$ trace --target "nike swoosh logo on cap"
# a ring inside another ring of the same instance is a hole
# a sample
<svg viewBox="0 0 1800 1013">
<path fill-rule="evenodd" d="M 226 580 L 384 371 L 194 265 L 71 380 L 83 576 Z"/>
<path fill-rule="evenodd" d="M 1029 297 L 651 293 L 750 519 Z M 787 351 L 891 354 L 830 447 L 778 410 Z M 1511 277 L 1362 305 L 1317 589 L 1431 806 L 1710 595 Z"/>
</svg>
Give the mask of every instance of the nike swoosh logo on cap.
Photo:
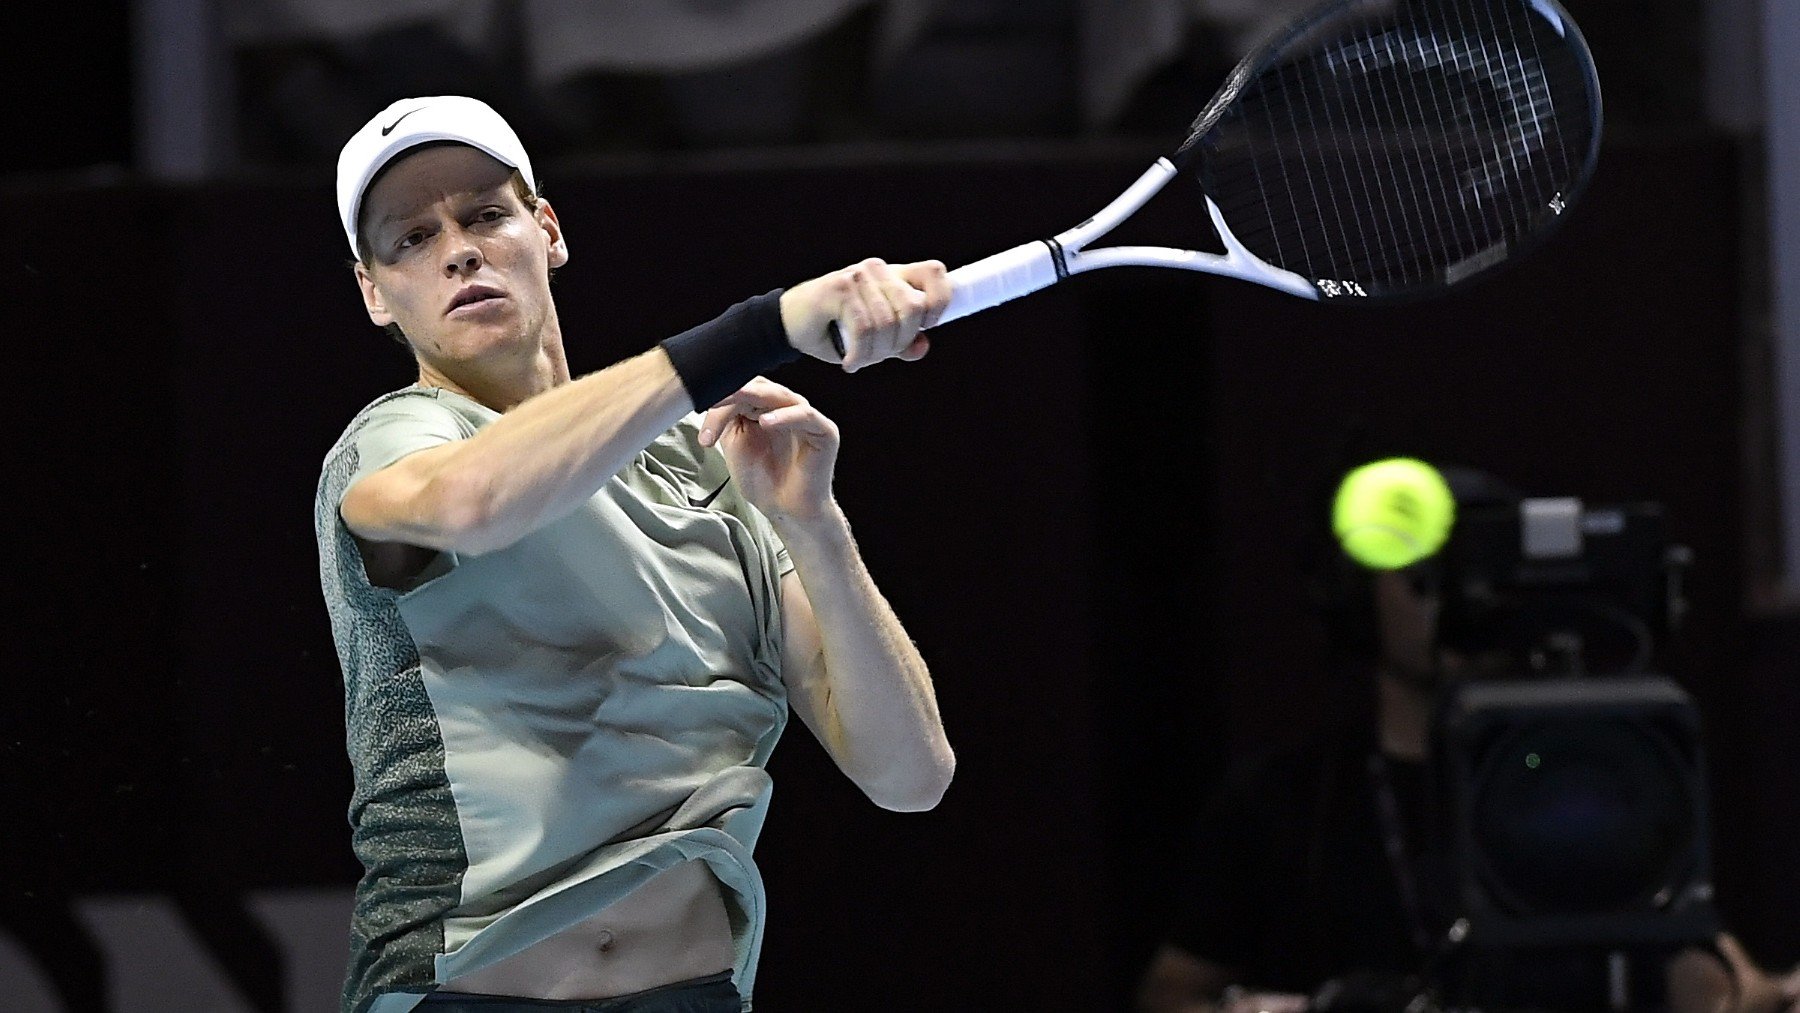
<svg viewBox="0 0 1800 1013">
<path fill-rule="evenodd" d="M 382 136 L 387 136 L 402 120 L 420 110 L 418 106 L 402 114 L 380 131 Z"/>
<path fill-rule="evenodd" d="M 703 498 L 697 499 L 689 496 L 688 501 L 692 507 L 701 508 L 708 507 L 730 483 L 729 476 L 723 483 Z"/>
</svg>

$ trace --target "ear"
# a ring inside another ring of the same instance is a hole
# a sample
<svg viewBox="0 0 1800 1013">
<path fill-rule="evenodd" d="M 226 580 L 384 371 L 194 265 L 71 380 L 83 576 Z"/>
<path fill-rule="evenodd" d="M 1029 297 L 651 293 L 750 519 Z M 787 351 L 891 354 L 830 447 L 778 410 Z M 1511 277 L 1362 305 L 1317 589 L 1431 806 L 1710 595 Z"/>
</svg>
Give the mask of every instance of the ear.
<svg viewBox="0 0 1800 1013">
<path fill-rule="evenodd" d="M 548 201 L 540 199 L 534 213 L 536 219 L 548 239 L 549 265 L 552 269 L 562 267 L 568 262 L 569 256 L 567 245 L 554 209 Z"/>
<path fill-rule="evenodd" d="M 365 265 L 359 262 L 354 265 L 354 272 L 365 304 L 365 308 L 372 322 L 379 327 L 384 327 L 394 322 L 394 318 L 385 306 L 385 302 L 374 279 Z"/>
</svg>

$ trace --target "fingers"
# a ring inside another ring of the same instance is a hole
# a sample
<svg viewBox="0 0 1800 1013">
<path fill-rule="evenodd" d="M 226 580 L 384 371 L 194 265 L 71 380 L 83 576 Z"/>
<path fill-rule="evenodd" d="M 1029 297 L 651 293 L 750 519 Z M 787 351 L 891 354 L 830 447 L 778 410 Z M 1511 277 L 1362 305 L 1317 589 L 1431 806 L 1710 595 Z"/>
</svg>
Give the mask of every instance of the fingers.
<svg viewBox="0 0 1800 1013">
<path fill-rule="evenodd" d="M 835 444 L 839 434 L 836 424 L 808 403 L 776 409 L 763 414 L 756 421 L 763 430 L 773 433 L 785 433 L 806 441 L 816 446 L 823 447 Z"/>
<path fill-rule="evenodd" d="M 897 357 L 905 361 L 916 361 L 923 358 L 929 351 L 931 342 L 927 335 L 921 331 L 907 348 L 897 353 Z"/>
<path fill-rule="evenodd" d="M 845 342 L 844 369 L 852 372 L 891 357 L 914 362 L 929 351 L 929 342 L 919 342 L 920 331 L 941 316 L 949 301 L 950 286 L 942 264 L 934 261 L 895 266 L 871 257 L 848 270 L 852 287 L 838 316 Z"/>
<path fill-rule="evenodd" d="M 782 321 L 791 345 L 805 354 L 840 365 L 852 372 L 888 358 L 915 360 L 929 352 L 929 342 L 920 340 L 922 329 L 937 321 L 948 307 L 952 286 L 941 262 L 933 261 L 896 265 L 872 258 L 845 269 L 804 282 L 785 291 L 781 300 Z M 843 343 L 842 356 L 835 350 L 828 330 L 835 323 Z"/>
<path fill-rule="evenodd" d="M 753 423 L 770 432 L 786 432 L 816 442 L 837 440 L 837 425 L 813 407 L 807 399 L 788 388 L 762 377 L 756 378 L 708 410 L 701 421 L 700 444 L 711 447 L 737 418 Z"/>
<path fill-rule="evenodd" d="M 844 335 L 846 350 L 843 365 L 847 371 L 853 372 L 895 355 L 911 344 L 922 322 L 925 308 L 923 294 L 908 284 L 891 266 L 880 260 L 871 258 L 848 269 L 852 288 L 838 316 Z"/>
<path fill-rule="evenodd" d="M 708 409 L 701 422 L 700 441 L 702 446 L 712 446 L 733 419 L 742 417 L 754 421 L 764 413 L 789 406 L 807 404 L 806 399 L 789 389 L 759 376 Z"/>
<path fill-rule="evenodd" d="M 1783 1008 L 1791 1010 L 1800 1002 L 1800 967 L 1787 977 L 1779 979 L 1763 969 L 1731 933 L 1720 933 L 1715 939 L 1715 945 L 1727 963 L 1730 977 L 1740 997 L 1739 1007 L 1747 1009 L 1766 1009 Z"/>
<path fill-rule="evenodd" d="M 854 372 L 883 358 L 879 351 L 885 347 L 891 347 L 902 311 L 889 297 L 879 275 L 890 273 L 885 264 L 878 261 L 866 261 L 850 270 L 852 290 L 839 316 L 846 350 L 842 365 L 847 372 Z"/>
<path fill-rule="evenodd" d="M 944 264 L 936 259 L 897 266 L 895 270 L 907 283 L 922 292 L 926 301 L 926 311 L 921 327 L 928 328 L 935 326 L 947 308 L 952 294 L 952 287 Z"/>
<path fill-rule="evenodd" d="M 1715 938 L 1715 945 L 1726 959 L 1734 974 L 1738 974 L 1754 966 L 1752 961 L 1735 936 L 1727 932 L 1721 932 Z"/>
</svg>

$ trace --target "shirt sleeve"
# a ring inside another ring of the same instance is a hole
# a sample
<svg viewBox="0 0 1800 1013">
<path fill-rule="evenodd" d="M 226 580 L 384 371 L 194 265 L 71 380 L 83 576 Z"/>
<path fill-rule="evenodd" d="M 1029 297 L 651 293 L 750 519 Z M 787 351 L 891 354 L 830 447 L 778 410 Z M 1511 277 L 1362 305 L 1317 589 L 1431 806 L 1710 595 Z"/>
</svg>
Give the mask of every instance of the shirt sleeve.
<svg viewBox="0 0 1800 1013">
<path fill-rule="evenodd" d="M 349 579 L 366 581 L 359 547 L 345 525 L 340 514 L 343 498 L 356 482 L 399 461 L 409 454 L 473 435 L 474 428 L 432 396 L 404 394 L 378 403 L 364 411 L 353 423 L 325 463 L 315 507 L 315 528 L 322 547 L 329 547 L 334 558 L 341 560 Z M 454 552 L 440 552 L 399 591 L 411 591 L 454 569 L 458 561 Z"/>
<path fill-rule="evenodd" d="M 369 409 L 360 425 L 355 428 L 350 438 L 355 457 L 355 465 L 344 491 L 360 479 L 390 466 L 412 453 L 472 436 L 474 431 L 455 412 L 437 402 L 435 398 L 423 395 L 394 397 Z"/>
</svg>

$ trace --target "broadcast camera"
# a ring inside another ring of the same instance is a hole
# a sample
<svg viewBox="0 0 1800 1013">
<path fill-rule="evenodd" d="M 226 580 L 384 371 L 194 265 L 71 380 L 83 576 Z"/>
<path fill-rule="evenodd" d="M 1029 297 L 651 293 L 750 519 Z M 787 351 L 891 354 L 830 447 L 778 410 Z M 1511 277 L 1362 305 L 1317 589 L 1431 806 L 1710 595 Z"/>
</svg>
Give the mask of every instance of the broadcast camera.
<svg viewBox="0 0 1800 1013">
<path fill-rule="evenodd" d="M 1462 683 L 1445 694 L 1433 728 L 1434 833 L 1444 861 L 1443 966 L 1475 967 L 1493 951 L 1609 950 L 1621 967 L 1626 948 L 1708 941 L 1716 931 L 1708 846 L 1708 798 L 1698 716 L 1689 697 L 1675 682 L 1650 670 L 1659 641 L 1678 628 L 1687 610 L 1682 581 L 1691 555 L 1665 538 L 1662 511 L 1654 502 L 1591 507 L 1574 498 L 1524 499 L 1514 503 L 1478 505 L 1459 510 L 1453 533 L 1436 563 L 1441 607 L 1439 642 L 1468 656 L 1496 659 L 1503 676 Z M 1438 982 L 1444 992 L 1494 1006 L 1497 983 L 1466 974 L 1462 983 Z M 1615 967 L 1604 998 L 1595 995 L 1592 1008 L 1630 1008 L 1625 972 Z"/>
<path fill-rule="evenodd" d="M 1459 507 L 1453 533 L 1437 560 L 1442 607 L 1438 640 L 1466 655 L 1501 653 L 1520 676 L 1569 676 L 1643 673 L 1650 663 L 1657 640 L 1677 628 L 1687 612 L 1682 585 L 1689 552 L 1665 541 L 1661 507 L 1652 503 L 1591 507 L 1574 498 L 1525 498 L 1514 504 L 1482 504 Z"/>
<path fill-rule="evenodd" d="M 1520 498 L 1480 473 L 1458 473 L 1454 522 L 1440 550 L 1407 571 L 1415 586 L 1438 601 L 1438 644 L 1487 674 L 1445 688 L 1432 727 L 1428 830 L 1435 952 L 1423 974 L 1406 977 L 1355 975 L 1327 982 L 1312 997 L 1312 1010 L 1423 1013 L 1446 1009 L 1633 1009 L 1646 986 L 1626 954 L 1710 941 L 1719 926 L 1712 906 L 1706 782 L 1698 714 L 1679 685 L 1652 670 L 1659 648 L 1688 612 L 1683 585 L 1691 553 L 1667 540 L 1660 505 L 1646 502 L 1593 506 L 1573 498 Z M 1582 1000 L 1548 1005 L 1518 968 L 1554 968 L 1568 954 L 1600 967 L 1596 984 L 1582 979 Z"/>
</svg>

